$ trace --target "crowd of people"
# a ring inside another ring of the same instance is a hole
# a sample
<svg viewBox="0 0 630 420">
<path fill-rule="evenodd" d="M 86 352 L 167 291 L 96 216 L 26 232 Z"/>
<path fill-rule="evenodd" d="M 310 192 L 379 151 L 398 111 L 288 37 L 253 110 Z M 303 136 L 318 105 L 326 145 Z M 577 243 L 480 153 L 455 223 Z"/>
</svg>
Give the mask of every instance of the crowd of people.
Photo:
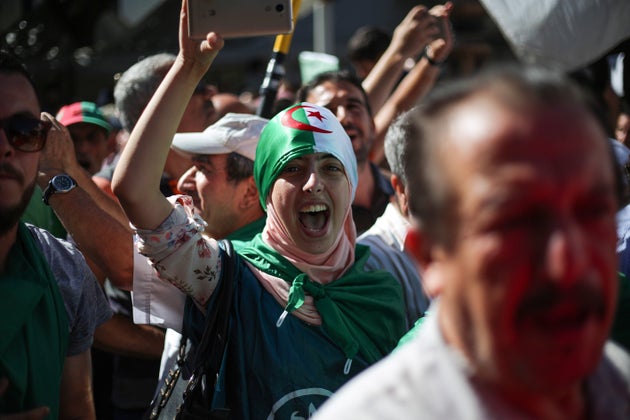
<svg viewBox="0 0 630 420">
<path fill-rule="evenodd" d="M 189 378 L 185 357 L 205 357 L 196 352 L 219 308 L 229 327 L 220 344 L 226 346 L 205 409 L 220 419 L 280 419 L 628 419 L 630 414 L 630 263 L 626 243 L 630 230 L 630 149 L 626 148 L 627 104 L 604 125 L 586 89 L 569 76 L 552 70 L 509 63 L 438 83 L 441 70 L 453 50 L 452 3 L 413 7 L 390 36 L 374 27 L 361 28 L 347 45 L 354 68 L 321 73 L 278 101 L 289 102 L 270 119 L 255 115 L 254 107 L 204 81 L 225 41 L 214 31 L 201 40 L 187 37 L 188 0 L 182 0 L 178 52 L 150 55 L 127 69 L 118 79 L 110 108 L 85 100 L 67 104 L 54 115 L 43 111 L 32 79 L 20 60 L 0 50 L 0 331 L 0 419 L 115 419 L 174 418 L 160 405 L 162 386 Z M 233 292 L 225 302 L 219 299 L 227 284 Z"/>
</svg>

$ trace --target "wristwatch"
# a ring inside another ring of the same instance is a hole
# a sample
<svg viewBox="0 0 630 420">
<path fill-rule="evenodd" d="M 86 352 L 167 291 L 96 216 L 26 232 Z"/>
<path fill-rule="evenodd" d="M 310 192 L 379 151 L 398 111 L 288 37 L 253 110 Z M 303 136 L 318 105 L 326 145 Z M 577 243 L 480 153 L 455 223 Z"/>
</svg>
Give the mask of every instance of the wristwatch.
<svg viewBox="0 0 630 420">
<path fill-rule="evenodd" d="M 48 185 L 44 191 L 42 198 L 44 204 L 49 205 L 49 200 L 52 194 L 59 193 L 66 193 L 74 189 L 77 185 L 75 180 L 70 176 L 66 174 L 60 174 L 55 176 L 49 181 Z"/>
</svg>

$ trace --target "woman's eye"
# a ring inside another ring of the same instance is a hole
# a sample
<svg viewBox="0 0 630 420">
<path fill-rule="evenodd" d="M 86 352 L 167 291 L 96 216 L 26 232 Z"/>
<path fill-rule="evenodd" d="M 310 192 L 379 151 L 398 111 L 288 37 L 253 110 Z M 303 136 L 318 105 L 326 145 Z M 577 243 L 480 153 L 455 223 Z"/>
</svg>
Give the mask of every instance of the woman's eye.
<svg viewBox="0 0 630 420">
<path fill-rule="evenodd" d="M 294 173 L 298 171 L 299 169 L 299 167 L 295 166 L 286 166 L 283 170 L 282 172 L 287 173 Z"/>
<path fill-rule="evenodd" d="M 329 159 L 326 161 L 322 162 L 322 166 L 321 167 L 325 170 L 329 172 L 343 172 L 344 168 L 340 161 L 336 159 Z"/>
</svg>

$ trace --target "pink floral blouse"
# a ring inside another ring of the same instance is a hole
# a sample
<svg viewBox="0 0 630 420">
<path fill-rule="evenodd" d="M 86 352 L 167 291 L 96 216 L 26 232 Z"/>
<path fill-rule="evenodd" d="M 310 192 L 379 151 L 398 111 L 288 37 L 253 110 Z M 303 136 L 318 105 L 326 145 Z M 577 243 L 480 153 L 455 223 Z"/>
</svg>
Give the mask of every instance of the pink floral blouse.
<svg viewBox="0 0 630 420">
<path fill-rule="evenodd" d="M 192 199 L 185 195 L 169 197 L 174 206 L 173 210 L 164 222 L 154 230 L 134 229 L 138 236 L 137 245 L 139 252 L 149 258 L 161 278 L 167 280 L 189 296 L 203 309 L 212 293 L 216 287 L 221 273 L 221 262 L 219 245 L 216 240 L 203 235 L 206 224 L 199 215 L 194 214 Z"/>
</svg>

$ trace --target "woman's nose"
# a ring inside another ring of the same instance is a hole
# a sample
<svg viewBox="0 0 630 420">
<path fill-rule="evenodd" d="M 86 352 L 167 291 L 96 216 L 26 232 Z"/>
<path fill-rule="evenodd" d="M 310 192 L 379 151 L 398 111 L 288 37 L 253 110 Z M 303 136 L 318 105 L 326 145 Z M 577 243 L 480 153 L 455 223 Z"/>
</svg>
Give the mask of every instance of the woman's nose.
<svg viewBox="0 0 630 420">
<path fill-rule="evenodd" d="M 321 192 L 323 189 L 323 185 L 320 178 L 319 174 L 315 171 L 311 171 L 305 184 L 303 189 L 308 192 Z"/>
</svg>

